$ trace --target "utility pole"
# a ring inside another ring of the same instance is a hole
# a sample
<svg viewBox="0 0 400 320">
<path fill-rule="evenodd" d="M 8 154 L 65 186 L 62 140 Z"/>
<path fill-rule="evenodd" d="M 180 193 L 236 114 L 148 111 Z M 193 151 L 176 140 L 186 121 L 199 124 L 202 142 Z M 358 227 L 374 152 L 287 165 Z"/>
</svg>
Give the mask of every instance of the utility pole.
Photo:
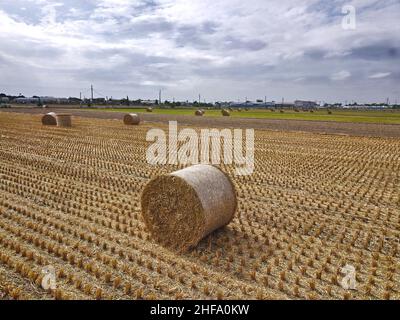
<svg viewBox="0 0 400 320">
<path fill-rule="evenodd" d="M 161 89 L 159 89 L 159 105 L 161 105 Z"/>
<path fill-rule="evenodd" d="M 201 94 L 199 94 L 199 100 L 198 101 L 200 105 L 201 102 Z"/>
<path fill-rule="evenodd" d="M 267 97 L 265 96 L 264 103 L 266 106 L 267 98 Z"/>
<path fill-rule="evenodd" d="M 91 102 L 93 102 L 93 85 L 91 85 Z"/>
</svg>

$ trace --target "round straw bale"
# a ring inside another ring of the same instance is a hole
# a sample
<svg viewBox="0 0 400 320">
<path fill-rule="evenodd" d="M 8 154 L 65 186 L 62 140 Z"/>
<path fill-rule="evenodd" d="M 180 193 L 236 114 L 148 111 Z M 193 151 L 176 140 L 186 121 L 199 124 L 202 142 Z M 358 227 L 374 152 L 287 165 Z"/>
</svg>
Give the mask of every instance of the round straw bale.
<svg viewBox="0 0 400 320">
<path fill-rule="evenodd" d="M 139 125 L 140 121 L 140 118 L 138 114 L 130 113 L 131 114 L 126 114 L 123 119 L 124 124 L 127 125 Z"/>
<path fill-rule="evenodd" d="M 201 110 L 196 110 L 195 113 L 196 116 L 203 116 L 204 112 Z"/>
<path fill-rule="evenodd" d="M 233 218 L 237 205 L 235 188 L 229 177 L 217 167 L 210 165 L 195 165 L 187 168 L 154 178 L 144 188 L 141 199 L 142 212 L 145 224 L 155 240 L 164 246 L 183 251 L 194 246 L 207 235 L 217 229 L 228 224 Z"/>
<path fill-rule="evenodd" d="M 221 112 L 223 116 L 230 116 L 230 112 L 228 110 L 224 109 L 221 111 Z"/>
<path fill-rule="evenodd" d="M 149 107 L 147 108 L 146 109 L 147 112 L 151 112 L 154 110 L 150 107 Z"/>
<path fill-rule="evenodd" d="M 71 115 L 69 114 L 57 114 L 56 117 L 57 122 L 57 126 L 62 127 L 71 127 L 72 125 L 71 119 Z"/>
<path fill-rule="evenodd" d="M 44 115 L 43 115 L 41 120 L 43 125 L 57 125 L 56 114 L 53 112 L 51 112 Z"/>
</svg>

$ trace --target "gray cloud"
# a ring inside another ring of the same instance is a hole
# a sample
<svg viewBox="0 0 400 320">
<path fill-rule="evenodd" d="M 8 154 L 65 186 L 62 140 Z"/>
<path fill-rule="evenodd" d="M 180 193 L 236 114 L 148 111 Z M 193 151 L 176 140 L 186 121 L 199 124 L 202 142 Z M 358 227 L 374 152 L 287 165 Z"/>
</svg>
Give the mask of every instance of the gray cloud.
<svg viewBox="0 0 400 320">
<path fill-rule="evenodd" d="M 267 43 L 261 40 L 254 39 L 254 40 L 239 39 L 231 36 L 228 36 L 223 39 L 223 47 L 227 49 L 242 50 L 258 51 L 265 48 L 267 45 Z"/>
<path fill-rule="evenodd" d="M 400 46 L 393 45 L 386 43 L 378 43 L 376 44 L 371 44 L 353 49 L 351 53 L 351 58 L 369 60 L 397 60 L 400 64 Z"/>
</svg>

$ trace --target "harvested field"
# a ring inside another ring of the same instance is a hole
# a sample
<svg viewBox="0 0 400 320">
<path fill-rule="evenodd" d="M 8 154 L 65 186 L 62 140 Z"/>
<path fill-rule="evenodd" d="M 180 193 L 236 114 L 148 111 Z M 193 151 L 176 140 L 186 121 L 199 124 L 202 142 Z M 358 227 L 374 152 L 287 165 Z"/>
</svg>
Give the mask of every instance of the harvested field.
<svg viewBox="0 0 400 320">
<path fill-rule="evenodd" d="M 200 117 L 193 115 L 176 115 L 164 114 L 140 113 L 140 116 L 143 121 L 156 122 L 167 124 L 170 120 L 176 120 L 181 124 L 192 126 L 201 126 L 246 128 L 262 129 L 284 131 L 294 131 L 309 132 L 325 134 L 332 134 L 374 137 L 393 137 L 400 138 L 400 124 L 394 124 L 358 123 L 349 123 L 330 121 L 283 120 L 279 119 L 265 119 L 243 118 L 223 117 L 218 110 L 220 117 Z M 103 119 L 123 119 L 125 112 L 101 111 L 76 109 L 50 108 L 46 110 L 57 112 L 64 112 L 83 117 Z M 8 109 L 7 112 L 13 112 L 39 114 L 43 112 L 40 108 L 25 108 L 17 107 L 19 108 Z"/>
<path fill-rule="evenodd" d="M 221 166 L 231 177 L 237 191 L 238 206 L 235 217 L 229 225 L 208 236 L 189 252 L 176 254 L 158 245 L 151 239 L 142 219 L 140 204 L 141 192 L 150 179 L 182 168 L 178 165 L 152 166 L 145 161 L 146 131 L 154 126 L 166 129 L 164 124 L 145 123 L 139 126 L 125 126 L 119 121 L 74 117 L 72 128 L 42 126 L 40 114 L 32 115 L 0 112 L 0 291 L 6 298 L 43 299 L 346 299 L 400 299 L 400 139 L 343 136 L 308 133 L 255 130 L 255 173 L 249 176 L 234 176 L 234 166 Z M 346 265 L 355 266 L 357 290 L 346 290 L 341 286 L 342 268 Z M 55 267 L 57 286 L 55 290 L 44 290 L 41 285 L 44 266 Z"/>
</svg>

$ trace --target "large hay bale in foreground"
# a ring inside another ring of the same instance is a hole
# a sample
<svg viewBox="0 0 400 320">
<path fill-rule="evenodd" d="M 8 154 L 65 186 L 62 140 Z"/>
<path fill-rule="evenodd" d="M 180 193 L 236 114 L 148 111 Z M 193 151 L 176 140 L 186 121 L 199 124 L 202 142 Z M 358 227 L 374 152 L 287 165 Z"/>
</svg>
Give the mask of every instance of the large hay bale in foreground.
<svg viewBox="0 0 400 320">
<path fill-rule="evenodd" d="M 228 224 L 233 218 L 237 205 L 235 188 L 229 177 L 218 168 L 211 165 L 196 165 L 172 173 L 154 178 L 144 188 L 141 199 L 142 211 L 145 224 L 155 240 L 165 246 L 180 250 L 185 250 L 198 244 L 200 240 L 213 231 Z"/>
<path fill-rule="evenodd" d="M 58 114 L 56 115 L 57 125 L 59 127 L 71 127 L 72 125 L 71 115 L 69 114 Z"/>
<path fill-rule="evenodd" d="M 203 116 L 204 112 L 201 110 L 196 110 L 195 113 L 196 116 Z"/>
<path fill-rule="evenodd" d="M 57 125 L 56 114 L 57 113 L 51 112 L 44 115 L 43 115 L 41 120 L 43 125 Z"/>
<path fill-rule="evenodd" d="M 126 114 L 123 119 L 124 124 L 127 125 L 139 125 L 140 121 L 140 118 L 138 114 L 130 113 L 131 114 Z"/>
<path fill-rule="evenodd" d="M 230 112 L 228 110 L 224 109 L 221 111 L 221 112 L 223 116 L 230 116 Z"/>
</svg>

